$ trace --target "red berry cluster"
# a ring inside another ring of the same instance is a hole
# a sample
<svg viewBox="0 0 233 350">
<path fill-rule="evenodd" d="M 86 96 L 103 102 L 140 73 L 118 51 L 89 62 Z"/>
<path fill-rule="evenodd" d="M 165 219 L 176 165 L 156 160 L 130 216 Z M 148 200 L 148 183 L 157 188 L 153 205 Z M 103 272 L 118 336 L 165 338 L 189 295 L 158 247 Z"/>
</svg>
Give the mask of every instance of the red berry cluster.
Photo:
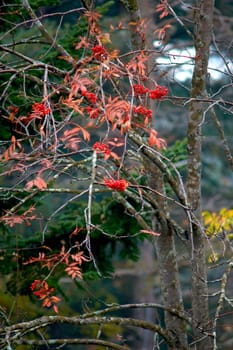
<svg viewBox="0 0 233 350">
<path fill-rule="evenodd" d="M 101 60 L 106 58 L 107 57 L 107 53 L 104 47 L 100 45 L 97 45 L 92 48 L 91 47 L 92 54 L 94 58 L 101 61 Z"/>
<path fill-rule="evenodd" d="M 149 98 L 154 99 L 152 100 L 156 99 L 160 99 L 168 94 L 168 88 L 163 86 L 158 85 L 154 90 L 150 90 L 149 93 Z"/>
<path fill-rule="evenodd" d="M 85 91 L 82 91 L 82 96 L 86 97 L 88 101 L 92 103 L 92 104 L 96 104 L 96 103 L 98 99 L 98 97 L 93 93 Z"/>
<path fill-rule="evenodd" d="M 111 152 L 108 145 L 104 143 L 97 142 L 93 145 L 93 149 L 97 152 L 95 153 L 104 153 L 104 155 L 108 156 L 112 153 Z"/>
<path fill-rule="evenodd" d="M 143 95 L 147 93 L 148 93 L 149 98 L 154 99 L 160 99 L 168 94 L 168 88 L 163 86 L 157 85 L 155 89 L 154 90 L 150 90 L 143 86 L 144 85 L 139 84 L 135 84 L 134 83 L 133 88 L 135 95 L 140 96 L 138 95 Z"/>
<path fill-rule="evenodd" d="M 119 191 L 125 191 L 128 186 L 128 182 L 124 179 L 115 180 L 110 178 L 105 178 L 104 181 L 104 185 L 111 189 Z"/>
</svg>

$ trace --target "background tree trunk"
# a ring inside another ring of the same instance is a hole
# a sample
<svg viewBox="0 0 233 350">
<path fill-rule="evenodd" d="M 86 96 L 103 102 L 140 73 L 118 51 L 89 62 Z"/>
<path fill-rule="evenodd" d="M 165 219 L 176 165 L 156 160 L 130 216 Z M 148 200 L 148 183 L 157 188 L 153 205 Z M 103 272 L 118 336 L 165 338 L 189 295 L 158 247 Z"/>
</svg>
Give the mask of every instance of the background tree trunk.
<svg viewBox="0 0 233 350">
<path fill-rule="evenodd" d="M 164 306 L 168 308 L 174 308 L 182 312 L 184 311 L 181 290 L 178 271 L 177 258 L 173 229 L 169 225 L 164 217 L 155 214 L 153 225 L 153 229 L 161 234 L 156 239 L 156 249 L 158 261 L 161 287 L 161 295 Z M 187 349 L 186 327 L 185 322 L 168 312 L 165 312 L 165 320 L 166 328 L 174 338 L 174 345 L 169 349 Z M 165 193 L 163 178 L 161 171 L 150 162 L 145 166 L 148 174 L 148 185 L 161 193 Z M 155 196 L 158 203 L 158 212 L 167 213 L 167 205 L 165 197 Z"/>
<path fill-rule="evenodd" d="M 196 349 L 205 350 L 213 348 L 211 337 L 207 335 L 211 333 L 211 326 L 209 322 L 208 311 L 208 293 L 206 265 L 205 244 L 206 240 L 202 227 L 202 217 L 201 213 L 202 209 L 201 200 L 201 168 L 202 164 L 201 153 L 202 140 L 201 129 L 203 114 L 203 102 L 196 101 L 195 98 L 205 97 L 205 95 L 210 46 L 212 38 L 213 12 L 214 0 L 201 0 L 196 2 L 194 14 L 194 43 L 196 51 L 196 56 L 192 82 L 189 119 L 187 136 L 188 138 L 188 156 L 187 179 L 187 189 L 189 202 L 194 215 L 192 219 L 190 236 L 191 240 L 191 257 L 192 285 L 193 326 L 195 333 Z"/>
<path fill-rule="evenodd" d="M 154 292 L 154 287 L 155 281 L 154 274 L 157 269 L 154 269 L 155 259 L 155 250 L 152 243 L 146 239 L 142 245 L 141 250 L 140 259 L 135 265 L 136 271 L 139 273 L 135 277 L 135 287 L 133 293 L 133 301 L 136 303 L 152 302 L 156 303 Z M 137 350 L 142 350 L 153 349 L 154 341 L 154 334 L 147 330 L 139 330 L 139 339 L 135 342 L 134 349 Z M 135 318 L 143 319 L 153 323 L 157 319 L 159 319 L 158 315 L 157 310 L 149 309 L 138 309 L 133 312 Z"/>
</svg>

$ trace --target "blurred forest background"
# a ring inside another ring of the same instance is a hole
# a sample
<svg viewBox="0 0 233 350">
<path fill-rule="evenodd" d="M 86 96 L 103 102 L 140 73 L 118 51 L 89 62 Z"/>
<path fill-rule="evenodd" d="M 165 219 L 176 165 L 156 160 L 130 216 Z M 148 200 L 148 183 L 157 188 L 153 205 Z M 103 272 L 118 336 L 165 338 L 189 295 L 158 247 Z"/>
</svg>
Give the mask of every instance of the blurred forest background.
<svg viewBox="0 0 233 350">
<path fill-rule="evenodd" d="M 95 270 L 86 268 L 83 281 L 73 281 L 63 275 L 62 268 L 57 270 L 53 282 L 63 300 L 60 307 L 62 314 L 72 314 L 118 303 L 124 304 L 143 301 L 160 303 L 160 289 L 158 267 L 152 259 L 156 252 L 141 249 L 145 243 L 145 237 L 127 238 L 122 242 L 112 242 L 106 237 L 101 237 L 103 245 L 99 246 L 98 235 L 92 251 L 98 258 L 98 263 L 103 272 L 104 278 L 99 279 Z M 155 11 L 155 5 L 159 2 L 152 0 L 144 0 L 141 13 L 151 31 L 151 43 L 157 50 L 162 49 L 155 59 L 155 79 L 169 88 L 169 96 L 161 102 L 154 105 L 154 127 L 169 145 L 163 154 L 172 160 L 181 173 L 186 164 L 186 132 L 188 115 L 185 98 L 189 96 L 192 76 L 194 49 L 187 32 L 192 2 L 172 1 L 175 16 L 169 16 L 165 19 L 170 25 L 167 35 L 162 44 L 156 33 L 161 21 Z M 84 225 L 83 211 L 86 205 L 80 201 L 74 202 L 60 215 L 58 221 L 53 213 L 65 199 L 49 194 L 42 198 L 43 204 L 40 210 L 41 228 L 34 224 L 26 229 L 20 226 L 12 229 L 1 223 L 0 232 L 0 269 L 1 273 L 0 286 L 0 311 L 8 309 L 9 319 L 25 320 L 51 312 L 41 308 L 31 295 L 29 289 L 30 281 L 38 275 L 40 267 L 20 265 L 21 254 L 24 250 L 23 259 L 29 258 L 33 250 L 39 247 L 42 228 L 48 228 L 45 245 L 57 247 L 74 228 L 74 221 L 77 226 Z M 217 129 L 212 119 L 207 117 L 203 122 L 203 176 L 202 181 L 203 211 L 218 212 L 224 208 L 233 210 L 232 203 L 233 173 L 227 161 Z M 218 0 L 215 5 L 217 14 L 215 23 L 217 46 L 212 46 L 210 59 L 208 88 L 211 93 L 210 98 L 233 102 L 232 91 L 233 51 L 233 4 L 231 0 Z M 39 16 L 44 16 L 43 21 L 49 31 L 64 47 L 68 52 L 75 52 L 76 37 L 81 36 L 84 26 L 74 8 L 83 7 L 83 2 L 70 0 L 56 1 L 33 0 L 29 2 Z M 97 223 L 104 218 L 106 231 L 123 235 L 127 232 L 134 234 L 139 230 L 135 219 L 124 216 L 124 208 L 110 196 L 98 194 L 93 207 L 93 222 Z M 34 25 L 26 22 L 24 26 L 21 25 L 13 35 L 16 42 L 25 41 L 19 48 L 20 52 L 34 59 L 41 59 L 49 64 L 55 62 L 60 69 L 65 69 L 67 64 L 64 60 L 57 61 L 57 53 L 41 43 Z M 110 25 L 116 26 L 119 22 L 128 23 L 128 12 L 120 0 L 103 1 L 96 1 L 102 14 L 101 25 L 108 34 Z M 10 34 L 5 35 L 13 23 L 17 23 L 17 1 L 11 2 L 0 0 L 0 11 L 3 15 L 0 19 L 0 35 L 4 44 L 8 42 Z M 123 333 L 120 326 L 106 328 L 106 337 L 116 333 L 136 350 L 147 349 L 147 332 L 135 334 L 129 330 Z M 223 349 L 233 349 L 232 310 L 219 321 L 219 341 Z M 232 107 L 220 108 L 215 105 L 219 120 L 224 127 L 226 137 L 233 151 Z M 186 306 L 190 304 L 188 268 L 184 250 L 181 245 L 180 250 L 180 272 L 183 285 L 183 293 Z M 130 50 L 130 42 L 126 32 L 120 31 L 113 34 L 110 42 L 106 36 L 106 45 L 117 47 L 124 52 Z M 77 330 L 69 326 L 55 325 L 49 331 L 53 338 L 65 333 L 67 337 L 77 335 Z M 9 136 L 11 126 L 6 119 L 2 118 L 0 123 L 0 137 L 2 144 Z M 8 197 L 7 193 L 0 194 L 1 213 L 11 207 L 14 198 Z M 15 175 L 0 177 L 0 186 L 10 186 L 16 182 Z M 224 269 L 219 262 L 217 268 L 209 271 L 210 280 L 218 279 Z M 11 103 L 25 104 L 15 87 L 11 92 Z M 84 328 L 79 330 L 82 335 L 92 335 L 97 333 L 96 327 Z M 0 73 L 0 88 L 3 93 L 6 80 L 10 79 L 11 73 L 7 76 Z M 156 313 L 145 315 L 148 320 L 159 319 L 160 315 Z M 227 66 L 217 51 L 218 46 L 225 54 Z M 4 116 L 6 107 L 4 97 L 1 101 L 1 111 Z M 2 51 L 0 63 L 6 64 L 8 59 Z M 185 22 L 187 28 L 183 27 L 176 17 Z M 131 311 L 140 318 L 142 311 Z M 34 42 L 29 47 L 26 41 L 33 38 Z M 68 345 L 64 349 L 76 349 L 76 346 Z M 67 179 L 60 178 L 64 188 Z M 51 216 L 47 227 L 47 222 L 42 218 Z M 32 86 L 32 92 L 36 97 L 36 88 Z M 233 275 L 229 287 L 233 287 Z M 61 17 L 60 12 L 67 13 Z M 220 23 L 221 16 L 225 20 Z M 180 222 L 185 219 L 181 215 Z M 97 133 L 96 140 L 101 136 Z M 17 349 L 24 349 L 23 345 Z M 213 298 L 213 304 L 217 301 Z"/>
</svg>

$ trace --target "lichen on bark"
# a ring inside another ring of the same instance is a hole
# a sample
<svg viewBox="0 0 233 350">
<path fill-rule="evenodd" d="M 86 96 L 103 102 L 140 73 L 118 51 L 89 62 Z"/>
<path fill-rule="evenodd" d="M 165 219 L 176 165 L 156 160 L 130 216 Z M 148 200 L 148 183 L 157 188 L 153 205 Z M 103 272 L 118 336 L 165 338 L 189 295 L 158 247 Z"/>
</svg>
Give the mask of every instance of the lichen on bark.
<svg viewBox="0 0 233 350">
<path fill-rule="evenodd" d="M 191 208 L 193 217 L 190 234 L 191 238 L 191 253 L 192 289 L 192 298 L 193 320 L 194 337 L 196 344 L 196 349 L 212 349 L 212 338 L 206 334 L 211 334 L 211 327 L 209 322 L 208 301 L 208 293 L 205 248 L 205 243 L 206 239 L 202 229 L 202 208 L 201 197 L 202 143 L 201 129 L 203 114 L 203 104 L 199 99 L 205 97 L 208 68 L 209 54 L 212 37 L 213 14 L 214 4 L 214 0 L 197 0 L 195 6 L 194 19 L 194 44 L 196 52 L 195 64 L 192 79 L 191 98 L 189 106 L 189 118 L 187 134 L 188 167 L 187 168 L 187 191 L 189 204 Z"/>
</svg>

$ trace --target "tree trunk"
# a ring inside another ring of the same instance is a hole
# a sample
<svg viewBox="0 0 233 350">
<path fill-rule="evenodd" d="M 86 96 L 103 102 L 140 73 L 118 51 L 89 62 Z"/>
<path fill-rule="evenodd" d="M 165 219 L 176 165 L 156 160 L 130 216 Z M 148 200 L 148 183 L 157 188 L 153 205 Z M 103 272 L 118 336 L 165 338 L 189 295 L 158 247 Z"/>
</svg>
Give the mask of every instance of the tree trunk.
<svg viewBox="0 0 233 350">
<path fill-rule="evenodd" d="M 203 115 L 203 103 L 194 100 L 197 98 L 204 97 L 206 88 L 206 84 L 209 56 L 209 52 L 212 36 L 212 28 L 214 0 L 198 0 L 195 6 L 194 20 L 195 24 L 194 31 L 194 41 L 196 52 L 196 58 L 192 81 L 192 85 L 188 129 L 187 135 L 188 139 L 188 159 L 187 182 L 188 199 L 191 207 L 193 216 L 192 219 L 190 232 L 191 248 L 192 292 L 193 326 L 196 345 L 196 349 L 205 350 L 213 348 L 211 337 L 209 335 L 211 326 L 209 322 L 208 307 L 208 293 L 206 265 L 205 246 L 205 237 L 202 229 L 201 200 L 201 147 L 202 143 L 201 136 L 201 127 Z"/>
<path fill-rule="evenodd" d="M 168 308 L 173 308 L 182 313 L 184 311 L 180 284 L 178 270 L 176 247 L 175 249 L 174 233 L 172 228 L 165 219 L 155 214 L 153 225 L 154 225 L 153 229 L 157 232 L 160 232 L 160 236 L 156 240 L 156 249 L 159 266 L 161 289 L 161 293 L 164 306 Z M 174 344 L 168 348 L 175 350 L 181 350 L 188 349 L 187 343 L 186 328 L 185 322 L 168 312 L 165 312 L 165 322 L 166 328 L 174 338 Z M 148 185 L 159 192 L 165 194 L 163 176 L 160 170 L 151 162 L 145 163 L 145 167 L 148 175 Z M 163 213 L 167 212 L 167 202 L 165 197 L 155 196 L 158 203 L 159 210 Z"/>
<path fill-rule="evenodd" d="M 180 286 L 174 237 L 172 228 L 168 226 L 166 220 L 159 218 L 158 212 L 166 213 L 167 205 L 165 197 L 157 196 L 158 206 L 154 215 L 152 215 L 152 225 L 155 230 L 161 232 L 161 234 L 156 241 L 156 250 L 158 258 L 160 276 L 162 300 L 165 307 L 178 309 L 176 310 L 180 312 L 184 311 Z M 166 328 L 174 338 L 174 344 L 168 348 L 171 349 L 176 349 L 183 350 L 187 349 L 186 325 L 184 321 L 178 318 L 169 312 L 165 312 L 165 324 Z M 145 158 L 144 163 L 145 171 L 147 175 L 147 185 L 153 189 L 165 194 L 163 175 L 161 171 L 149 160 Z M 129 10 L 131 23 L 140 20 L 140 13 L 139 2 L 136 0 L 122 1 Z M 134 30 L 131 39 L 132 49 L 143 49 L 145 44 Z M 147 42 L 147 49 L 151 44 Z M 148 27 L 147 30 L 149 32 Z"/>
<path fill-rule="evenodd" d="M 141 250 L 140 257 L 139 261 L 135 265 L 138 274 L 135 278 L 135 287 L 133 291 L 133 300 L 135 303 L 156 302 L 154 294 L 154 270 L 158 271 L 154 267 L 155 253 L 154 248 L 151 242 L 147 240 L 145 240 L 142 245 Z M 153 349 L 154 343 L 154 334 L 147 330 L 141 329 L 138 333 L 140 339 L 134 343 L 134 350 L 144 350 Z M 153 323 L 159 317 L 156 309 L 140 309 L 134 311 L 134 317 Z"/>
</svg>

